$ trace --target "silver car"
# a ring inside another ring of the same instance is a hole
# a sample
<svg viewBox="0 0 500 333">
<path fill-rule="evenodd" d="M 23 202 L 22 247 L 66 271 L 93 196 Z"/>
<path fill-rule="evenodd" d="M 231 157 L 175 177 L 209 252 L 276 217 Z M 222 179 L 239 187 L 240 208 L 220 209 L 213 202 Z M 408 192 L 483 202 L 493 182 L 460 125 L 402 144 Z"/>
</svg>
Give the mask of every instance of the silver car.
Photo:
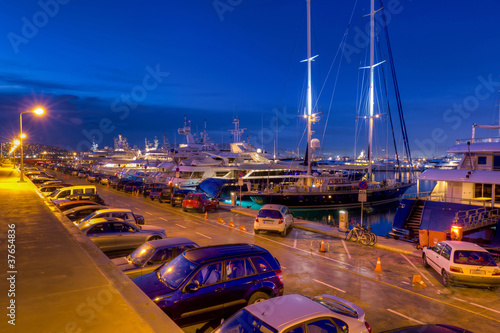
<svg viewBox="0 0 500 333">
<path fill-rule="evenodd" d="M 310 297 L 294 294 L 272 298 L 247 306 L 236 313 L 216 329 L 214 333 L 235 332 L 274 332 L 278 333 L 285 332 L 293 333 L 312 332 L 338 332 L 361 333 L 371 333 L 372 329 L 365 319 L 365 312 L 356 305 L 344 299 L 335 296 L 325 295 Z"/>
<path fill-rule="evenodd" d="M 168 262 L 188 249 L 196 248 L 200 246 L 187 238 L 169 238 L 165 239 L 157 240 L 146 242 L 129 255 L 121 258 L 112 259 L 113 263 L 128 276 L 132 278 L 152 272 L 166 262 Z"/>
<path fill-rule="evenodd" d="M 104 252 L 109 252 L 125 250 L 133 250 L 148 241 L 166 238 L 167 237 L 164 229 L 153 226 L 139 226 L 119 219 L 111 218 L 97 218 L 85 222 L 78 225 L 78 228 L 86 235 Z"/>
</svg>

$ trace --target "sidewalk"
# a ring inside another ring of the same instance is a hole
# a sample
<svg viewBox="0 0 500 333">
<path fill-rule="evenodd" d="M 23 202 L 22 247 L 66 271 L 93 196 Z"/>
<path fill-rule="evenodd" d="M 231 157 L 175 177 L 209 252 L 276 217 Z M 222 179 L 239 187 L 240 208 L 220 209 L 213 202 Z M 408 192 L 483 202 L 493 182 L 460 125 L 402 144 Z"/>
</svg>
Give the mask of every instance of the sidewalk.
<svg viewBox="0 0 500 333">
<path fill-rule="evenodd" d="M 18 183 L 19 173 L 11 168 L 0 167 L 0 247 L 2 274 L 0 304 L 3 311 L 0 332 L 183 332 L 150 299 L 139 290 L 135 284 L 113 265 L 109 259 L 50 203 L 40 196 L 31 182 Z"/>
<path fill-rule="evenodd" d="M 378 237 L 378 241 L 375 247 L 382 249 L 401 253 L 421 257 L 422 255 L 422 250 L 417 250 L 414 244 L 408 242 L 391 239 L 387 239 L 383 237 Z M 339 231 L 338 227 L 333 227 L 321 223 L 304 220 L 295 219 L 294 220 L 294 227 L 300 229 L 318 233 L 333 237 L 345 239 L 346 234 L 345 232 Z M 258 211 L 254 209 L 240 207 L 238 206 L 232 206 L 228 204 L 221 204 L 222 207 L 236 213 L 252 217 L 256 217 Z"/>
</svg>

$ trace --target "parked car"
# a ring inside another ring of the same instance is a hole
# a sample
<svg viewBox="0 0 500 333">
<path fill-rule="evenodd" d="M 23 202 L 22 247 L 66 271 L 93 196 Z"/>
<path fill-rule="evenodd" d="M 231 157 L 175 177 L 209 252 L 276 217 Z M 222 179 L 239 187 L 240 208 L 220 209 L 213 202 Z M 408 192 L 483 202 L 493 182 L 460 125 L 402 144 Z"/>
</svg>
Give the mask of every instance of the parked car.
<svg viewBox="0 0 500 333">
<path fill-rule="evenodd" d="M 293 216 L 287 206 L 274 204 L 267 204 L 262 206 L 255 220 L 254 225 L 254 231 L 257 235 L 261 230 L 272 231 L 276 231 L 280 232 L 282 236 L 286 236 L 287 232 L 293 228 L 294 221 Z"/>
<path fill-rule="evenodd" d="M 40 192 L 46 196 L 50 195 L 52 193 L 57 190 L 61 188 L 66 187 L 66 184 L 53 184 L 51 185 L 41 186 L 39 189 Z"/>
<path fill-rule="evenodd" d="M 55 191 L 47 197 L 55 203 L 59 201 L 67 201 L 63 199 L 70 195 L 77 194 L 94 194 L 98 191 L 96 191 L 96 187 L 93 185 L 73 185 L 75 186 L 70 186 L 61 188 Z"/>
<path fill-rule="evenodd" d="M 174 190 L 171 194 L 170 201 L 171 206 L 173 207 L 178 206 L 182 206 L 182 203 L 188 194 L 193 193 L 193 190 L 183 189 L 174 188 Z"/>
<path fill-rule="evenodd" d="M 168 185 L 163 183 L 146 183 L 148 184 L 144 184 L 143 190 L 142 192 L 144 197 L 149 197 L 150 195 L 151 190 L 156 189 L 162 189 L 168 187 Z"/>
<path fill-rule="evenodd" d="M 109 208 L 107 206 L 97 205 L 90 204 L 92 205 L 87 205 L 79 206 L 74 208 L 68 209 L 63 212 L 64 215 L 73 222 L 78 221 L 88 216 L 94 212 L 98 210 Z"/>
<path fill-rule="evenodd" d="M 89 182 L 99 182 L 99 181 L 102 176 L 101 174 L 97 173 L 91 173 L 87 176 L 86 181 Z"/>
<path fill-rule="evenodd" d="M 130 209 L 124 208 L 108 208 L 102 209 L 97 211 L 79 221 L 78 220 L 78 224 L 83 223 L 92 219 L 99 218 L 109 217 L 110 218 L 118 218 L 125 221 L 135 224 L 141 224 L 141 225 L 145 224 L 145 220 L 143 216 L 138 214 L 134 214 Z"/>
<path fill-rule="evenodd" d="M 500 270 L 490 253 L 480 246 L 476 244 L 462 241 L 440 241 L 432 247 L 425 247 L 422 254 L 423 264 L 426 267 L 431 267 L 441 275 L 443 286 L 451 286 L 455 284 L 460 284 L 472 286 L 480 286 L 487 287 L 491 290 L 497 290 L 500 286 Z"/>
<path fill-rule="evenodd" d="M 177 256 L 181 254 L 186 250 L 199 247 L 199 245 L 192 241 L 186 238 L 165 238 L 167 239 L 155 240 L 144 243 L 128 256 L 114 259 L 111 261 L 128 276 L 134 278 L 151 272 L 155 270 L 163 264 L 170 261 Z"/>
<path fill-rule="evenodd" d="M 94 205 L 98 205 L 98 204 L 92 201 L 86 200 L 75 200 L 71 201 L 67 201 L 58 203 L 56 205 L 61 212 L 77 207 L 83 206 Z"/>
<path fill-rule="evenodd" d="M 419 325 L 403 327 L 389 330 L 381 332 L 379 333 L 472 333 L 471 331 L 461 328 L 455 326 L 439 324 L 434 324 L 432 325 Z"/>
<path fill-rule="evenodd" d="M 120 179 L 116 176 L 109 175 L 105 175 L 100 179 L 99 183 L 102 185 L 108 185 L 108 183 L 111 187 L 111 184 L 113 181 L 116 182 Z"/>
<path fill-rule="evenodd" d="M 50 180 L 45 182 L 38 186 L 40 187 L 52 185 L 59 185 L 72 186 L 72 184 L 69 184 L 65 183 L 61 180 Z"/>
<path fill-rule="evenodd" d="M 55 178 L 43 177 L 35 177 L 31 179 L 32 183 L 38 186 L 42 185 L 44 183 L 49 181 L 53 181 L 54 179 Z"/>
<path fill-rule="evenodd" d="M 204 213 L 208 210 L 213 209 L 219 209 L 219 203 L 218 199 L 210 198 L 206 194 L 202 193 L 191 193 L 186 196 L 182 203 L 182 207 L 183 211 L 194 210 Z"/>
<path fill-rule="evenodd" d="M 119 182 L 112 182 L 110 185 L 117 190 L 123 189 L 125 185 L 131 181 L 130 179 L 121 179 L 117 181 Z"/>
<path fill-rule="evenodd" d="M 126 250 L 134 250 L 145 242 L 160 239 L 166 238 L 165 230 L 161 228 L 153 226 L 139 226 L 120 219 L 112 218 L 97 218 L 86 221 L 78 226 L 82 233 L 87 236 L 104 252 L 110 252 Z"/>
<path fill-rule="evenodd" d="M 66 197 L 64 198 L 67 200 L 86 200 L 93 201 L 100 205 L 105 205 L 105 201 L 104 200 L 100 195 L 96 194 L 73 194 Z"/>
<path fill-rule="evenodd" d="M 328 295 L 323 295 L 312 297 L 308 297 L 296 294 L 290 294 L 269 299 L 255 304 L 249 305 L 240 310 L 219 326 L 213 333 L 252 332 L 274 332 L 278 333 L 291 332 L 338 332 L 361 333 L 372 333 L 372 328 L 365 319 L 365 312 L 357 305 L 339 297 Z"/>
<path fill-rule="evenodd" d="M 168 315 L 180 326 L 191 325 L 229 316 L 246 305 L 251 304 L 283 294 L 282 272 L 279 262 L 264 248 L 251 244 L 228 244 L 191 249 L 186 251 L 155 271 L 133 279 L 136 284 Z"/>
<path fill-rule="evenodd" d="M 161 203 L 166 200 L 170 198 L 173 189 L 172 187 L 167 185 L 168 186 L 163 187 L 159 186 L 160 187 L 155 187 L 151 189 L 150 190 L 149 198 L 154 201 L 156 198 Z"/>
<path fill-rule="evenodd" d="M 123 188 L 124 192 L 130 192 L 137 191 L 141 192 L 144 185 L 144 182 L 140 181 L 131 181 L 127 183 L 126 183 Z"/>
</svg>

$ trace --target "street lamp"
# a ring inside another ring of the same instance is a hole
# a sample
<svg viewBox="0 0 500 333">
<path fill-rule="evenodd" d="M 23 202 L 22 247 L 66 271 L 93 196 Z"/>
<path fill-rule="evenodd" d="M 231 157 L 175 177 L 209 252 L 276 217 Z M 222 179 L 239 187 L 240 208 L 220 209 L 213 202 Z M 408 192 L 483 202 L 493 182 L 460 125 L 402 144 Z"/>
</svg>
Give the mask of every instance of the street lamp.
<svg viewBox="0 0 500 333">
<path fill-rule="evenodd" d="M 23 146 L 22 139 L 26 136 L 23 134 L 22 127 L 22 114 L 27 113 L 33 113 L 39 116 L 43 115 L 45 112 L 44 108 L 39 107 L 35 109 L 30 111 L 25 111 L 20 113 L 20 154 L 21 152 L 20 161 L 20 180 L 17 182 L 25 182 L 24 177 L 24 172 L 23 153 Z"/>
</svg>

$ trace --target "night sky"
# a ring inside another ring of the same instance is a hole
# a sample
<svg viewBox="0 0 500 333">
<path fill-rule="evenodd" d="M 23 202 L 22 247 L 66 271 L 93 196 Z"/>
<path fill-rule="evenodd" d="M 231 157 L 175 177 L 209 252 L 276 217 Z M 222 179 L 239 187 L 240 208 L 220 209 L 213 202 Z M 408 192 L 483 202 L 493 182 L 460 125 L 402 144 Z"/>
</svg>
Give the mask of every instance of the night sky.
<svg viewBox="0 0 500 333">
<path fill-rule="evenodd" d="M 4 0 L 0 5 L 1 50 L 0 55 L 0 141 L 10 141 L 19 131 L 19 113 L 41 104 L 48 112 L 42 119 L 30 114 L 23 114 L 23 128 L 30 142 L 59 146 L 70 150 L 88 151 L 93 137 L 100 147 L 113 145 L 113 138 L 122 133 L 131 144 L 143 149 L 145 137 L 152 142 L 155 135 L 162 144 L 164 135 L 172 145 L 182 143 L 184 138 L 176 133 L 186 115 L 194 132 L 201 132 L 206 118 L 208 134 L 213 142 L 230 143 L 234 117 L 240 117 L 240 127 L 247 129 L 242 137 L 272 153 L 275 147 L 304 151 L 304 122 L 298 115 L 303 114 L 306 82 L 306 64 L 299 62 L 306 58 L 306 0 L 186 0 L 182 1 Z M 500 4 L 498 0 L 470 1 L 384 0 L 397 77 L 413 155 L 440 156 L 458 139 L 471 137 L 471 125 L 499 123 L 500 44 L 499 23 Z M 319 55 L 313 63 L 313 103 L 320 112 L 320 121 L 313 126 L 324 153 L 353 154 L 356 132 L 358 132 L 357 151 L 366 148 L 366 127 L 355 124 L 360 96 L 368 70 L 358 69 L 368 64 L 365 29 L 368 23 L 369 0 L 348 1 L 312 0 L 312 55 Z M 388 119 L 384 115 L 376 122 L 375 153 L 385 155 Z M 479 130 L 478 137 L 498 136 L 498 131 Z M 389 68 L 386 63 L 377 69 L 377 83 L 382 70 L 388 74 Z M 394 122 L 398 122 L 395 104 L 390 104 Z M 377 53 L 377 62 L 384 60 L 387 52 Z M 402 140 L 399 134 L 396 139 L 400 147 Z"/>
</svg>

